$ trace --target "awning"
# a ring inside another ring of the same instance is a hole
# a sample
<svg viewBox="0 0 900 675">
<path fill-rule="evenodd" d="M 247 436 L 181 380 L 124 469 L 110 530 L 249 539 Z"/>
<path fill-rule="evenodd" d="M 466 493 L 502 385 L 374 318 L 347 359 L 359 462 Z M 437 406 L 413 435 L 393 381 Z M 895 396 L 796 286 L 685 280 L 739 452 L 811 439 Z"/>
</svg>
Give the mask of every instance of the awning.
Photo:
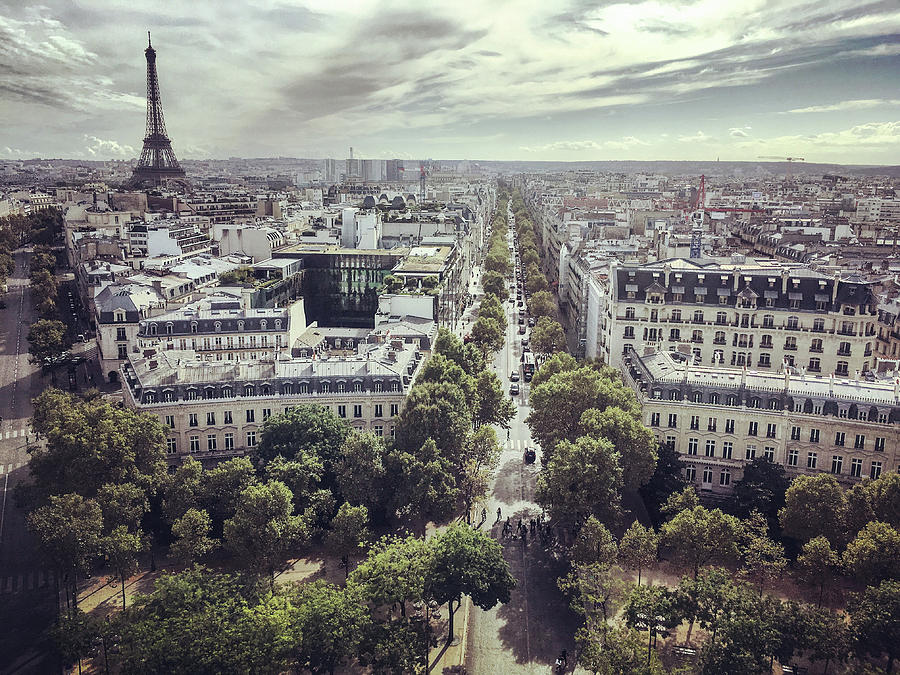
<svg viewBox="0 0 900 675">
<path fill-rule="evenodd" d="M 818 293 L 816 294 L 815 295 L 815 301 L 818 302 L 828 302 L 831 300 L 831 296 L 828 294 L 824 294 Z"/>
<path fill-rule="evenodd" d="M 720 288 L 718 289 L 717 290 L 717 295 L 721 297 L 726 296 L 730 296 L 731 294 L 731 290 L 726 288 Z"/>
<path fill-rule="evenodd" d="M 798 293 L 790 292 L 788 295 L 789 300 L 801 300 L 803 299 L 803 295 L 802 293 Z"/>
<path fill-rule="evenodd" d="M 768 299 L 770 298 L 773 299 L 777 299 L 778 295 L 779 295 L 778 291 L 770 290 L 765 290 L 764 293 L 764 297 Z"/>
<path fill-rule="evenodd" d="M 685 292 L 685 287 L 683 286 L 674 286 L 671 288 L 671 292 L 677 294 L 684 294 Z"/>
<path fill-rule="evenodd" d="M 709 290 L 705 287 L 701 286 L 694 288 L 694 294 L 699 296 L 706 295 L 708 291 Z"/>
<path fill-rule="evenodd" d="M 636 284 L 626 284 L 625 288 L 626 292 L 637 292 L 638 290 L 638 285 Z"/>
</svg>

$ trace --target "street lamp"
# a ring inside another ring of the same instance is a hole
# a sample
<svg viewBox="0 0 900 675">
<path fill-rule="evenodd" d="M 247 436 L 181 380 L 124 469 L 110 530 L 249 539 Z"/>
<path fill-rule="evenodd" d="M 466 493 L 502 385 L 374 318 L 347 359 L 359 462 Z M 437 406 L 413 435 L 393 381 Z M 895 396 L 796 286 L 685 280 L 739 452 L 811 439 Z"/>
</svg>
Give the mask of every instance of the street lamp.
<svg viewBox="0 0 900 675">
<path fill-rule="evenodd" d="M 664 634 L 667 627 L 665 624 L 665 617 L 658 615 L 651 617 L 642 613 L 638 613 L 637 616 L 638 621 L 635 622 L 635 627 L 644 630 L 648 630 L 648 651 L 647 662 L 649 666 L 651 660 L 652 648 L 656 634 L 660 632 Z"/>
</svg>

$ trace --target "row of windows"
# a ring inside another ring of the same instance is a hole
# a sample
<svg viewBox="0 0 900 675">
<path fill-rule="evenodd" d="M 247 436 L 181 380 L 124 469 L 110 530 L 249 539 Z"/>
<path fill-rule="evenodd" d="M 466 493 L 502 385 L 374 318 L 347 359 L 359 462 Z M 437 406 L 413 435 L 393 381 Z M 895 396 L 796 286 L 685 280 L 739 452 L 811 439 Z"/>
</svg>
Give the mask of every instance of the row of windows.
<svg viewBox="0 0 900 675">
<path fill-rule="evenodd" d="M 890 419 L 888 412 L 880 412 L 874 405 L 867 408 L 855 404 L 845 407 L 840 407 L 836 404 L 828 405 L 828 412 L 822 403 L 814 403 L 810 398 L 804 401 L 794 400 L 792 405 L 787 407 L 796 413 L 811 414 L 817 415 L 830 414 L 842 418 L 865 420 L 887 424 Z M 682 398 L 680 391 L 673 389 L 668 392 L 668 400 L 689 400 L 695 403 L 706 403 L 712 405 L 724 405 L 736 407 L 743 405 L 748 408 L 775 410 L 782 410 L 782 403 L 780 398 L 771 398 L 765 401 L 759 396 L 748 396 L 745 401 L 735 394 L 730 394 L 723 396 L 716 392 L 712 392 L 704 397 L 704 392 L 696 391 Z M 663 399 L 664 391 L 656 388 L 652 393 L 652 398 L 659 400 Z M 677 414 L 669 414 L 669 427 L 677 426 Z M 659 413 L 653 413 L 651 417 L 656 423 L 651 422 L 651 426 L 659 426 Z"/>
<path fill-rule="evenodd" d="M 158 335 L 158 326 L 155 322 L 147 325 L 147 334 L 152 335 Z M 165 324 L 165 334 L 170 335 L 174 334 L 174 324 L 170 322 Z M 191 322 L 190 327 L 190 331 L 193 335 L 198 333 L 198 322 Z M 268 330 L 268 320 L 262 319 L 259 323 L 259 330 Z M 221 332 L 222 328 L 222 324 L 219 320 L 213 323 L 214 332 Z M 282 327 L 282 319 L 274 319 L 274 329 L 279 331 Z M 237 320 L 237 330 L 242 331 L 245 329 L 245 320 Z"/>
<path fill-rule="evenodd" d="M 736 314 L 733 321 L 729 321 L 729 313 L 725 311 L 719 311 L 711 321 L 717 325 L 734 325 L 744 327 L 757 327 L 756 316 L 747 313 Z M 669 322 L 691 322 L 699 324 L 707 322 L 706 313 L 702 310 L 693 311 L 689 320 L 686 312 L 683 316 L 681 309 L 674 309 L 670 311 Z M 853 321 L 842 321 L 836 329 L 840 334 L 856 335 L 857 327 Z M 802 327 L 800 316 L 787 316 L 784 326 L 789 329 L 796 330 Z M 766 314 L 762 316 L 761 328 L 775 328 L 776 315 Z M 818 317 L 813 319 L 812 332 L 825 332 L 825 318 Z M 626 305 L 624 319 L 629 320 L 636 320 L 636 307 Z M 875 324 L 871 322 L 860 328 L 860 333 L 874 334 Z M 651 309 L 649 319 L 653 323 L 660 321 L 659 309 Z M 719 304 L 727 304 L 727 296 L 721 296 Z M 799 299 L 792 300 L 792 306 L 799 307 Z M 816 309 L 825 310 L 824 301 L 817 301 L 824 304 Z"/>
<path fill-rule="evenodd" d="M 188 427 L 199 427 L 200 413 L 188 413 Z M 206 411 L 206 426 L 213 426 L 217 425 L 217 415 L 215 411 Z M 255 409 L 245 409 L 245 423 L 255 423 L 257 418 Z M 222 424 L 227 425 L 233 424 L 233 411 L 222 411 Z M 352 408 L 353 418 L 363 418 L 363 404 L 353 404 Z M 380 418 L 384 417 L 385 404 L 374 404 L 374 418 Z M 335 410 L 339 417 L 347 418 L 348 405 L 336 405 Z M 176 424 L 175 415 L 165 415 L 164 419 L 166 427 L 174 429 Z M 261 421 L 266 421 L 272 414 L 272 408 L 262 408 L 261 413 Z M 390 404 L 390 418 L 399 414 L 399 404 Z M 288 406 L 286 412 L 293 408 Z"/>
<path fill-rule="evenodd" d="M 318 393 L 346 393 L 351 392 L 360 393 L 366 390 L 362 381 L 352 382 L 349 389 L 346 381 L 340 380 L 333 387 L 331 381 L 323 380 L 316 383 L 297 383 L 286 382 L 281 385 L 279 393 L 283 395 Z M 231 398 L 235 396 L 233 386 L 227 385 L 218 389 L 214 387 L 207 387 L 203 389 L 191 388 L 187 389 L 184 394 L 184 400 Z M 245 397 L 260 396 L 269 396 L 276 392 L 277 388 L 268 384 L 256 385 L 248 384 L 243 387 L 241 395 Z M 382 381 L 378 380 L 372 384 L 372 391 L 379 393 L 385 391 L 400 392 L 400 382 L 396 380 L 390 382 L 387 391 Z M 177 392 L 173 390 L 164 390 L 161 395 L 161 402 L 172 402 L 176 400 Z M 146 391 L 143 400 L 146 404 L 157 402 L 160 393 L 153 391 Z M 314 385 L 318 384 L 318 392 Z"/>
<path fill-rule="evenodd" d="M 863 469 L 863 460 L 856 458 L 852 458 L 850 468 L 850 477 L 861 478 Z M 883 468 L 882 461 L 871 461 L 868 474 L 873 481 L 881 476 Z M 842 474 L 843 463 L 844 457 L 835 454 L 832 458 L 831 473 L 837 475 Z M 723 467 L 720 471 L 719 485 L 725 486 L 731 485 L 731 470 Z M 713 472 L 712 467 L 703 467 L 702 478 L 702 484 L 713 484 Z M 685 478 L 691 482 L 696 482 L 696 466 L 688 464 L 684 470 Z M 807 460 L 807 469 L 817 469 L 817 453 L 808 453 Z M 798 456 L 793 450 L 788 459 L 789 466 L 798 466 Z"/>
<path fill-rule="evenodd" d="M 235 448 L 235 433 L 226 431 L 222 436 L 223 444 L 221 449 L 232 452 Z M 201 452 L 202 446 L 202 440 L 200 435 L 191 435 L 188 440 L 189 452 L 193 454 Z M 214 452 L 219 450 L 219 436 L 215 434 L 207 434 L 205 451 Z M 246 442 L 246 447 L 251 448 L 258 444 L 259 435 L 257 431 L 247 431 L 245 436 Z M 168 438 L 166 442 L 168 454 L 178 454 L 178 442 L 176 438 Z M 373 433 L 381 438 L 384 434 L 384 425 L 377 424 L 373 426 Z M 390 437 L 395 438 L 395 428 L 392 424 L 389 429 Z"/>
</svg>

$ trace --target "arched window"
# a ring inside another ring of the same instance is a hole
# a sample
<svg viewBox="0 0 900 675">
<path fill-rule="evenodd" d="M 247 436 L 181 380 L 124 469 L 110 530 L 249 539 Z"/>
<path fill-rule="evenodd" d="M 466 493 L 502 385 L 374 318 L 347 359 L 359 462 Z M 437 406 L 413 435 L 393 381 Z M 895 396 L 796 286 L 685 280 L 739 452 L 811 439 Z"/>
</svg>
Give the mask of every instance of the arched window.
<svg viewBox="0 0 900 675">
<path fill-rule="evenodd" d="M 190 332 L 195 335 L 198 331 L 198 325 L 196 321 L 192 321 L 190 325 Z"/>
<path fill-rule="evenodd" d="M 395 392 L 399 392 L 400 390 L 400 385 L 399 381 L 393 381 L 391 385 L 391 391 Z"/>
<path fill-rule="evenodd" d="M 198 393 L 196 389 L 191 388 L 187 390 L 187 400 L 197 400 L 198 396 Z"/>
<path fill-rule="evenodd" d="M 156 393 L 151 391 L 145 393 L 144 398 L 145 403 L 155 403 L 156 401 Z"/>
<path fill-rule="evenodd" d="M 265 396 L 270 395 L 271 391 L 271 388 L 269 384 L 263 384 L 261 387 L 261 395 Z"/>
<path fill-rule="evenodd" d="M 692 396 L 692 401 L 698 403 L 702 403 L 703 399 L 703 392 L 701 391 L 695 391 Z"/>
<path fill-rule="evenodd" d="M 174 328 L 174 326 L 172 322 L 168 322 L 165 327 L 166 329 L 166 334 L 170 335 L 173 334 Z"/>
<path fill-rule="evenodd" d="M 342 393 L 346 392 L 346 383 L 343 381 L 339 381 L 337 384 L 337 391 L 338 393 Z"/>
<path fill-rule="evenodd" d="M 233 390 L 230 386 L 226 386 L 222 388 L 222 397 L 225 398 L 229 398 L 233 397 Z"/>
<path fill-rule="evenodd" d="M 284 383 L 282 389 L 282 393 L 285 395 L 290 395 L 294 393 L 294 388 L 293 384 L 289 383 Z"/>
<path fill-rule="evenodd" d="M 709 396 L 709 403 L 712 404 L 719 404 L 720 400 L 720 397 L 718 393 L 711 393 Z"/>
<path fill-rule="evenodd" d="M 330 383 L 324 380 L 321 384 L 321 392 L 324 393 L 329 393 L 330 389 Z"/>
<path fill-rule="evenodd" d="M 166 402 L 171 402 L 175 400 L 175 395 L 173 391 L 171 390 L 167 390 L 163 392 L 163 401 Z"/>
<path fill-rule="evenodd" d="M 353 391 L 356 392 L 362 392 L 362 383 L 360 382 L 355 382 L 353 385 Z"/>
<path fill-rule="evenodd" d="M 212 387 L 207 387 L 204 391 L 204 398 L 207 399 L 212 399 L 216 398 L 216 393 L 214 388 Z"/>
<path fill-rule="evenodd" d="M 149 326 L 149 334 L 154 336 L 157 335 L 158 328 L 156 323 L 151 323 Z"/>
<path fill-rule="evenodd" d="M 255 390 L 254 386 L 250 384 L 244 386 L 244 395 L 245 396 L 249 397 L 254 396 Z"/>
<path fill-rule="evenodd" d="M 739 399 L 736 395 L 730 394 L 732 395 L 728 395 L 726 400 L 726 404 L 730 406 L 737 406 L 739 403 Z"/>
</svg>

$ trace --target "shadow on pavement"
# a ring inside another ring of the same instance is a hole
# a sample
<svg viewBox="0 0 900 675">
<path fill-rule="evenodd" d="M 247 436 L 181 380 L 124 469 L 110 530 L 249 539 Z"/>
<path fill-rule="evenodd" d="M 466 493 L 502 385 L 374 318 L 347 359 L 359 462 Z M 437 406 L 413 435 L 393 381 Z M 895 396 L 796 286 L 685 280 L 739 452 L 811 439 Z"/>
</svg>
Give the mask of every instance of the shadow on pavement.
<svg viewBox="0 0 900 675">
<path fill-rule="evenodd" d="M 534 465 L 525 465 L 522 458 L 517 458 L 506 462 L 498 468 L 492 493 L 492 498 L 500 502 L 509 504 L 525 500 L 531 500 L 535 490 L 538 472 Z"/>
</svg>

